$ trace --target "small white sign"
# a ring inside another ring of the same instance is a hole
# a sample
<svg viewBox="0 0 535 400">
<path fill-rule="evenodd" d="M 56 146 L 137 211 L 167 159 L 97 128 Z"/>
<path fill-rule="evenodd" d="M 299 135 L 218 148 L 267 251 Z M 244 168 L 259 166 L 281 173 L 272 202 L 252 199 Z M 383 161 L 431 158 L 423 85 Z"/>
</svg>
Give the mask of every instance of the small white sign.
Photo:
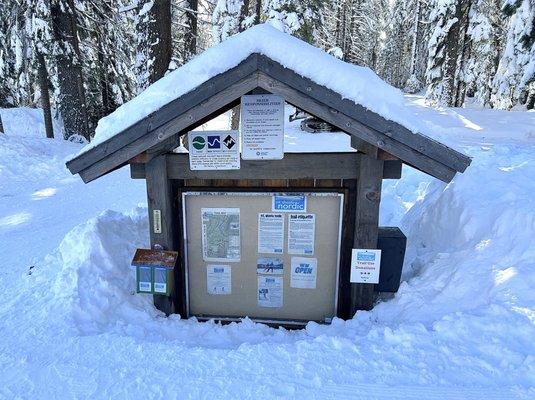
<svg viewBox="0 0 535 400">
<path fill-rule="evenodd" d="M 224 295 L 231 294 L 232 290 L 231 283 L 231 267 L 228 265 L 207 265 L 207 290 L 208 294 L 215 295 Z"/>
<path fill-rule="evenodd" d="M 241 97 L 240 118 L 240 125 L 242 141 L 242 158 L 246 160 L 261 159 L 265 160 L 282 159 L 284 156 L 284 99 L 279 96 L 271 94 L 261 94 L 259 95 L 247 95 Z"/>
<path fill-rule="evenodd" d="M 310 289 L 316 289 L 317 271 L 317 258 L 293 257 L 291 259 L 291 282 L 290 286 L 293 288 Z"/>
<path fill-rule="evenodd" d="M 284 215 L 279 213 L 258 213 L 258 253 L 279 254 L 283 254 L 284 240 Z"/>
<path fill-rule="evenodd" d="M 288 225 L 288 254 L 305 255 L 310 256 L 314 254 L 315 240 L 315 214 L 289 214 Z"/>
<path fill-rule="evenodd" d="M 258 305 L 261 307 L 270 307 L 274 308 L 283 306 L 283 277 L 270 275 L 257 275 L 258 283 Z"/>
<path fill-rule="evenodd" d="M 375 249 L 353 249 L 352 252 L 351 267 L 350 282 L 355 283 L 364 283 L 375 284 L 379 283 L 380 266 L 381 256 L 381 250 Z"/>
<path fill-rule="evenodd" d="M 161 293 L 166 293 L 167 289 L 167 272 L 166 268 L 161 268 L 155 267 L 154 270 L 154 292 Z"/>
<path fill-rule="evenodd" d="M 231 170 L 240 169 L 239 136 L 237 131 L 193 131 L 188 133 L 189 161 L 191 170 Z"/>
</svg>

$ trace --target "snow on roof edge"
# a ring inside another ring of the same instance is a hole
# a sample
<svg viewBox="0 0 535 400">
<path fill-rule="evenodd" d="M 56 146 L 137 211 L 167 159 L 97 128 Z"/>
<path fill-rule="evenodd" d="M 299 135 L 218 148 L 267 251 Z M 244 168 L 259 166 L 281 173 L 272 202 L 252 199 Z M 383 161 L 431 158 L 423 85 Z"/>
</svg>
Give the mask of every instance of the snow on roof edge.
<svg viewBox="0 0 535 400">
<path fill-rule="evenodd" d="M 343 97 L 361 105 L 387 119 L 398 123 L 415 132 L 423 132 L 425 128 L 405 105 L 405 100 L 401 92 L 380 79 L 371 69 L 344 62 L 318 48 L 279 30 L 268 24 L 259 24 L 210 48 L 176 70 L 170 73 L 151 85 L 141 93 L 98 122 L 93 140 L 78 153 L 75 158 L 123 131 L 170 102 L 191 91 L 208 80 L 235 67 L 253 53 L 260 53 L 307 78 L 338 93 Z"/>
</svg>

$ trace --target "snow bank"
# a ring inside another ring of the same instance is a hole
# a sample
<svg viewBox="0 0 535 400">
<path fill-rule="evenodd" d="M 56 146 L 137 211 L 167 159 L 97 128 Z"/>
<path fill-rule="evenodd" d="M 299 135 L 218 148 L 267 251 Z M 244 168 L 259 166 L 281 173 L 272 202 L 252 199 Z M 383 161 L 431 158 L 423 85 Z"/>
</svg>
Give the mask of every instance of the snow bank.
<svg viewBox="0 0 535 400">
<path fill-rule="evenodd" d="M 46 137 L 43 112 L 40 108 L 19 107 L 15 108 L 8 108 L 0 109 L 0 114 L 3 124 L 4 132 L 12 136 L 39 137 L 44 138 Z M 53 120 L 54 133 L 57 138 L 63 138 L 62 127 L 58 120 Z"/>
<path fill-rule="evenodd" d="M 425 128 L 406 106 L 402 92 L 381 80 L 371 69 L 346 63 L 326 53 L 320 49 L 306 43 L 267 24 L 259 24 L 210 48 L 186 64 L 149 86 L 146 90 L 99 121 L 94 138 L 80 153 L 85 152 L 134 124 L 171 101 L 192 90 L 207 80 L 236 66 L 254 52 L 265 55 L 302 75 L 383 116 L 387 119 L 397 122 L 416 132 L 426 133 Z"/>
</svg>

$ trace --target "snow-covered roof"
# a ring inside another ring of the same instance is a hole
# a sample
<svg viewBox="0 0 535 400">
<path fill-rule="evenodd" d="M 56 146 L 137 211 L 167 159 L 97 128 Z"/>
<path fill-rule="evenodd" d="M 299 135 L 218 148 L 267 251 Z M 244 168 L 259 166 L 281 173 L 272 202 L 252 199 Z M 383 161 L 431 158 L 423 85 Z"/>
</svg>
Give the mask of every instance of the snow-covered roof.
<svg viewBox="0 0 535 400">
<path fill-rule="evenodd" d="M 445 181 L 450 181 L 457 171 L 463 171 L 471 163 L 469 158 L 425 136 L 425 127 L 406 105 L 402 93 L 385 82 L 369 69 L 344 62 L 303 41 L 266 24 L 255 26 L 212 47 L 150 86 L 146 90 L 99 121 L 93 141 L 67 164 L 71 172 L 80 174 L 85 181 L 92 180 L 126 163 L 134 156 L 173 137 L 219 109 L 223 109 L 241 95 L 257 87 L 283 95 L 289 102 L 310 112 L 318 111 L 317 115 L 360 140 L 394 155 L 403 161 Z M 206 101 L 218 95 L 217 103 L 206 107 Z M 267 79 L 279 82 L 273 86 Z M 227 95 L 222 96 L 223 90 L 228 90 Z M 291 102 L 286 96 L 294 97 Z M 91 172 L 83 171 L 90 168 Z"/>
<path fill-rule="evenodd" d="M 418 121 L 411 113 L 407 113 L 404 97 L 400 91 L 383 81 L 369 68 L 346 63 L 299 39 L 280 31 L 268 24 L 259 24 L 210 48 L 197 56 L 189 62 L 151 85 L 140 94 L 98 122 L 94 138 L 81 152 L 85 152 L 127 128 L 173 100 L 194 89 L 211 78 L 236 66 L 252 54 L 257 53 L 262 54 L 305 77 L 340 94 L 344 97 L 359 104 L 389 120 L 397 122 L 412 131 L 424 133 Z"/>
</svg>

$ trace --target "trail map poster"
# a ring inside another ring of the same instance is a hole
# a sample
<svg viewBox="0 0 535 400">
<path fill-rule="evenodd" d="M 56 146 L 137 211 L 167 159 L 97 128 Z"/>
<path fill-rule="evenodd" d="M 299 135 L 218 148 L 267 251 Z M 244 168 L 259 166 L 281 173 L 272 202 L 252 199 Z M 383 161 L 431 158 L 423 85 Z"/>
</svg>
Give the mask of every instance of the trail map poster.
<svg viewBox="0 0 535 400">
<path fill-rule="evenodd" d="M 202 230 L 202 241 L 203 257 L 204 261 L 239 262 L 241 257 L 240 232 L 240 208 L 201 208 Z"/>
</svg>

